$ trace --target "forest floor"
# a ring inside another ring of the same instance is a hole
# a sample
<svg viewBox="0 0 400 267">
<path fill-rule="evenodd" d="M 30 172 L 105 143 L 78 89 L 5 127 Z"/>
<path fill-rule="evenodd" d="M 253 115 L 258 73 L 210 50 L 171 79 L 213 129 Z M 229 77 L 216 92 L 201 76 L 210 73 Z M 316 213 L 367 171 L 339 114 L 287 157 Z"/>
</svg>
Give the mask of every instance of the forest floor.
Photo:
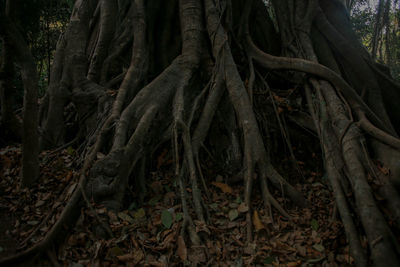
<svg viewBox="0 0 400 267">
<path fill-rule="evenodd" d="M 253 197 L 254 242 L 246 243 L 246 228 L 245 215 L 247 208 L 242 201 L 243 183 L 228 185 L 222 176 L 216 174 L 211 168 L 204 175 L 208 185 L 209 197 L 204 199 L 211 217 L 207 227 L 194 220 L 198 232 L 208 233 L 201 246 L 191 247 L 185 244 L 189 241 L 180 235 L 182 223 L 182 212 L 177 185 L 170 170 L 172 166 L 166 150 L 159 155 L 147 186 L 148 191 L 142 203 L 136 198 L 137 194 L 133 188 L 126 197 L 129 208 L 116 214 L 94 205 L 94 209 L 82 208 L 77 222 L 54 248 L 36 258 L 34 263 L 44 266 L 56 265 L 56 261 L 62 266 L 180 266 L 184 265 L 213 266 L 307 266 L 311 265 L 324 266 L 345 266 L 353 263 L 342 225 L 336 211 L 332 194 L 321 171 L 321 163 L 318 155 L 303 155 L 306 160 L 297 162 L 300 167 L 301 175 L 286 173 L 285 175 L 302 176 L 289 181 L 305 196 L 309 203 L 307 208 L 299 209 L 284 197 L 278 189 L 272 193 L 293 218 L 289 220 L 274 212 L 273 221 L 267 218 L 260 194 L 255 190 Z M 39 183 L 30 189 L 21 188 L 19 179 L 21 154 L 20 147 L 8 147 L 0 150 L 0 259 L 30 247 L 44 236 L 55 222 L 77 186 L 78 169 L 75 165 L 76 152 L 71 148 L 55 153 L 45 152 L 41 154 L 41 173 Z M 105 221 L 110 225 L 114 238 L 107 240 L 97 239 L 92 226 L 99 224 L 98 218 Z M 280 172 L 292 166 L 288 158 L 281 161 Z"/>
</svg>

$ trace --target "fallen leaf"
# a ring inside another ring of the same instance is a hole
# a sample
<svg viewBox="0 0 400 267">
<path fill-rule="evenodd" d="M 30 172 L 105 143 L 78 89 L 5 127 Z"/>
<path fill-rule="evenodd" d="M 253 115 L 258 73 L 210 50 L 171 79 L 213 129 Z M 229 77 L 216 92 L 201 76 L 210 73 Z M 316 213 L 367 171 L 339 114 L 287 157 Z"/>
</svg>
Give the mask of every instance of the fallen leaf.
<svg viewBox="0 0 400 267">
<path fill-rule="evenodd" d="M 257 232 L 263 229 L 265 229 L 264 225 L 263 224 L 260 219 L 257 211 L 254 211 L 253 216 L 253 223 L 255 228 Z"/>
<path fill-rule="evenodd" d="M 273 264 L 274 260 L 275 262 L 275 257 L 271 256 L 266 258 L 265 258 L 263 262 L 265 264 Z"/>
<path fill-rule="evenodd" d="M 246 245 L 243 249 L 243 253 L 249 255 L 254 255 L 256 250 L 256 245 L 257 247 L 256 243 L 248 243 L 247 246 Z"/>
<path fill-rule="evenodd" d="M 213 185 L 219 188 L 222 192 L 232 194 L 233 191 L 231 187 L 228 185 L 224 183 L 218 182 L 212 182 L 212 186 Z"/>
<path fill-rule="evenodd" d="M 242 203 L 238 206 L 238 210 L 240 213 L 244 213 L 248 211 L 249 210 L 248 206 L 244 203 Z"/>
<path fill-rule="evenodd" d="M 314 249 L 320 252 L 323 252 L 325 249 L 323 245 L 321 244 L 314 244 L 313 247 Z"/>
<path fill-rule="evenodd" d="M 237 204 L 241 204 L 242 202 L 242 200 L 239 195 L 235 200 L 235 201 Z"/>
<path fill-rule="evenodd" d="M 41 200 L 40 200 L 36 202 L 35 207 L 39 207 L 44 205 L 45 203 L 45 201 Z"/>
<path fill-rule="evenodd" d="M 217 211 L 218 209 L 218 204 L 217 203 L 213 203 L 209 205 L 212 210 Z"/>
<path fill-rule="evenodd" d="M 173 233 L 169 233 L 171 234 L 168 234 L 165 238 L 162 243 L 162 247 L 165 248 L 169 248 L 174 246 L 171 244 L 175 243 L 175 234 Z M 172 230 L 167 230 L 170 231 Z"/>
<path fill-rule="evenodd" d="M 166 265 L 164 263 L 156 261 L 151 261 L 153 262 L 149 262 L 150 266 L 159 267 L 165 267 Z"/>
<path fill-rule="evenodd" d="M 102 159 L 106 156 L 102 153 L 100 152 L 97 152 L 96 157 L 97 155 L 97 159 Z"/>
<path fill-rule="evenodd" d="M 145 216 L 145 212 L 143 208 L 138 209 L 136 212 L 135 211 L 133 215 L 135 219 L 143 218 Z"/>
<path fill-rule="evenodd" d="M 132 261 L 134 259 L 134 255 L 132 254 L 127 254 L 123 255 L 117 256 L 118 260 L 123 261 L 121 262 L 125 262 Z"/>
<path fill-rule="evenodd" d="M 109 218 L 110 223 L 115 224 L 119 224 L 119 221 L 117 216 L 114 212 L 109 210 L 108 212 L 107 210 L 107 214 Z"/>
<path fill-rule="evenodd" d="M 100 209 L 96 209 L 96 213 L 99 214 L 105 214 L 107 212 L 106 208 L 98 208 Z"/>
<path fill-rule="evenodd" d="M 113 247 L 108 250 L 108 254 L 111 256 L 121 256 L 123 255 L 123 251 L 118 246 L 114 246 L 116 247 Z"/>
<path fill-rule="evenodd" d="M 132 224 L 134 223 L 134 222 L 133 218 L 126 214 L 127 213 L 119 212 L 118 215 L 118 217 L 124 221 L 126 221 Z"/>
<path fill-rule="evenodd" d="M 168 229 L 171 227 L 173 220 L 172 214 L 167 210 L 163 210 L 161 216 L 161 220 L 163 225 Z"/>
<path fill-rule="evenodd" d="M 68 173 L 65 178 L 65 182 L 69 182 L 73 176 L 73 172 L 71 171 L 69 172 Z"/>
<path fill-rule="evenodd" d="M 319 225 L 317 220 L 313 219 L 312 218 L 310 225 L 311 223 L 311 228 L 315 231 L 317 231 L 319 229 Z"/>
<path fill-rule="evenodd" d="M 235 220 L 238 216 L 238 211 L 235 209 L 231 209 L 233 210 L 230 210 L 228 214 L 229 218 L 231 221 Z"/>
<path fill-rule="evenodd" d="M 74 155 L 75 151 L 75 149 L 73 149 L 70 145 L 66 150 L 67 154 L 71 156 Z"/>
<path fill-rule="evenodd" d="M 180 257 L 182 261 L 186 261 L 187 259 L 187 249 L 185 243 L 185 242 L 182 236 L 181 235 L 178 237 L 177 244 L 178 242 L 177 253 L 179 257 Z"/>
<path fill-rule="evenodd" d="M 183 213 L 179 212 L 180 213 L 176 213 L 175 216 L 175 221 L 177 222 L 183 219 Z"/>
<path fill-rule="evenodd" d="M 299 260 L 295 262 L 290 262 L 285 265 L 288 267 L 296 267 L 301 265 L 301 261 Z"/>
</svg>

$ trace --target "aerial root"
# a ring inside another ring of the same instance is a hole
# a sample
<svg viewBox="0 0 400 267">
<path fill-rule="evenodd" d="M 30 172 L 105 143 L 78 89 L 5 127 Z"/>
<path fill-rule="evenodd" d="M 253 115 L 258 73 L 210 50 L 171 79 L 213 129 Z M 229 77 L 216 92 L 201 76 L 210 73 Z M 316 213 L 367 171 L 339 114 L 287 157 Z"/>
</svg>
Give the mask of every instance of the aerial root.
<svg viewBox="0 0 400 267">
<path fill-rule="evenodd" d="M 319 118 L 315 121 L 318 125 L 320 129 L 320 138 L 325 156 L 329 179 L 333 188 L 339 212 L 341 216 L 350 245 L 352 255 L 356 261 L 356 266 L 365 266 L 366 263 L 365 252 L 362 248 L 350 210 L 348 206 L 350 200 L 343 191 L 347 187 L 343 185 L 350 184 L 350 188 L 354 195 L 355 205 L 355 209 L 367 237 L 372 258 L 375 264 L 384 266 L 397 265 L 398 261 L 396 254 L 398 250 L 398 245 L 396 240 L 376 202 L 370 186 L 367 181 L 368 169 L 369 157 L 363 149 L 363 137 L 358 127 L 354 124 L 349 124 L 349 118 L 343 103 L 343 100 L 338 97 L 334 89 L 329 83 L 323 81 L 312 83 L 316 90 L 319 104 Z M 311 108 L 313 104 L 308 96 L 308 104 Z M 374 171 L 371 171 L 373 176 Z"/>
<path fill-rule="evenodd" d="M 387 133 L 376 127 L 369 121 L 363 112 L 359 112 L 358 114 L 360 118 L 358 123 L 360 127 L 361 128 L 367 133 L 384 143 L 394 148 L 399 150 L 400 148 L 400 139 L 397 137 Z"/>
<path fill-rule="evenodd" d="M 366 266 L 366 252 L 362 247 L 359 235 L 359 232 L 356 227 L 353 217 L 353 213 L 350 207 L 345 193 L 343 189 L 342 175 L 339 171 L 342 167 L 340 151 L 337 146 L 333 143 L 335 139 L 333 133 L 326 129 L 328 120 L 327 119 L 326 112 L 321 112 L 321 120 L 318 126 L 321 130 L 319 134 L 323 136 L 319 137 L 325 142 L 321 142 L 322 148 L 326 162 L 326 167 L 329 181 L 332 187 L 336 202 L 336 206 L 339 212 L 349 243 L 351 256 L 355 259 L 360 259 L 355 262 L 356 265 L 361 267 Z M 310 110 L 315 118 L 314 110 L 310 108 Z M 312 102 L 308 102 L 308 106 L 312 107 Z M 312 101 L 311 98 L 307 101 Z"/>
<path fill-rule="evenodd" d="M 194 245 L 199 245 L 201 244 L 201 240 L 197 233 L 196 232 L 194 226 L 193 221 L 189 213 L 187 201 L 186 191 L 185 184 L 183 177 L 183 171 L 180 171 L 180 172 L 176 177 L 178 180 L 180 196 L 181 201 L 182 205 L 183 217 L 183 221 L 181 229 L 181 236 L 185 238 L 186 236 L 186 232 L 189 236 L 189 238 Z"/>
<path fill-rule="evenodd" d="M 328 68 L 320 64 L 300 58 L 289 58 L 272 56 L 264 52 L 257 47 L 252 40 L 250 35 L 247 34 L 246 38 L 249 55 L 261 65 L 266 68 L 272 70 L 294 70 L 315 75 L 332 83 L 336 89 L 341 91 L 349 103 L 355 110 L 364 112 L 373 123 L 381 129 L 390 134 L 395 135 L 391 127 L 381 120 L 367 105 L 349 84 L 335 72 Z"/>
<path fill-rule="evenodd" d="M 275 208 L 280 214 L 284 216 L 288 219 L 291 219 L 291 217 L 286 211 L 271 194 L 268 188 L 267 181 L 267 179 L 264 174 L 259 177 L 259 180 L 262 192 L 263 198 L 267 211 L 269 210 L 269 211 L 272 223 L 273 221 L 272 213 L 271 208 L 271 206 Z"/>
</svg>

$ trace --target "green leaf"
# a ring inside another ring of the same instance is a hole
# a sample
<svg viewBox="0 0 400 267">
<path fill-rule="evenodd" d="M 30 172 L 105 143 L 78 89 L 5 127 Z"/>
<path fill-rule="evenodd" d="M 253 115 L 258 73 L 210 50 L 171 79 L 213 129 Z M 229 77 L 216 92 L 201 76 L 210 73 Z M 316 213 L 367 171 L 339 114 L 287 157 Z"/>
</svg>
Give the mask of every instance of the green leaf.
<svg viewBox="0 0 400 267">
<path fill-rule="evenodd" d="M 266 258 L 265 258 L 263 262 L 265 264 L 273 264 L 274 260 L 275 262 L 275 257 L 271 256 L 270 256 Z"/>
<path fill-rule="evenodd" d="M 143 218 L 145 216 L 145 212 L 143 208 L 141 208 L 137 210 L 134 214 L 134 218 L 136 219 Z"/>
<path fill-rule="evenodd" d="M 148 205 L 154 206 L 159 202 L 160 198 L 160 196 L 156 196 L 156 197 L 151 198 L 148 203 L 150 204 Z"/>
<path fill-rule="evenodd" d="M 176 213 L 175 217 L 175 221 L 177 222 L 181 220 L 182 220 L 183 216 L 183 214 L 181 213 Z"/>
<path fill-rule="evenodd" d="M 108 252 L 110 256 L 119 256 L 123 255 L 123 253 L 122 249 L 117 246 L 110 248 Z"/>
<path fill-rule="evenodd" d="M 238 213 L 237 209 L 233 209 L 231 210 L 230 210 L 228 214 L 229 218 L 232 222 L 234 220 L 238 217 Z"/>
<path fill-rule="evenodd" d="M 75 149 L 73 149 L 70 145 L 66 150 L 67 154 L 71 156 L 74 155 L 75 151 Z"/>
<path fill-rule="evenodd" d="M 325 249 L 323 245 L 321 244 L 314 244 L 313 247 L 314 249 L 320 252 L 323 252 Z"/>
<path fill-rule="evenodd" d="M 0 252 L 1 254 L 4 250 L 4 248 L 0 246 Z"/>
<path fill-rule="evenodd" d="M 212 203 L 211 205 L 210 203 L 210 208 L 215 211 L 218 209 L 218 204 L 216 203 Z"/>
<path fill-rule="evenodd" d="M 242 198 L 241 200 L 240 196 L 238 196 L 235 201 L 237 204 L 241 204 L 242 202 Z"/>
<path fill-rule="evenodd" d="M 323 257 L 312 259 L 307 260 L 307 263 L 311 264 L 315 264 L 325 259 L 325 256 Z"/>
<path fill-rule="evenodd" d="M 173 222 L 173 218 L 171 213 L 167 210 L 163 210 L 161 216 L 162 224 L 168 229 L 170 228 Z"/>
<path fill-rule="evenodd" d="M 311 223 L 311 228 L 315 231 L 317 231 L 319 229 L 319 225 L 317 220 L 313 219 L 312 218 L 310 225 Z"/>
</svg>

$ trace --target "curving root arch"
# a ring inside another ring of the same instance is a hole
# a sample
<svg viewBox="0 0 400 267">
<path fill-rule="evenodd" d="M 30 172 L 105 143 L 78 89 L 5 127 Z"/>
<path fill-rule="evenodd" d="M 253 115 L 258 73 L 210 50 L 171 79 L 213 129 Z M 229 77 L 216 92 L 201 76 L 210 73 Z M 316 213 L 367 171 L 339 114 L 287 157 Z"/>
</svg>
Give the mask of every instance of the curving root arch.
<svg viewBox="0 0 400 267">
<path fill-rule="evenodd" d="M 272 196 L 269 189 L 271 185 L 284 191 L 286 196 L 299 206 L 308 205 L 303 197 L 280 174 L 273 166 L 270 149 L 258 126 L 265 124 L 255 110 L 256 89 L 271 91 L 269 84 L 280 85 L 284 90 L 287 83 L 296 84 L 304 101 L 299 105 L 298 123 L 314 131 L 319 138 L 324 159 L 324 167 L 335 195 L 338 210 L 357 266 L 366 266 L 369 254 L 376 266 L 399 266 L 400 252 L 398 240 L 388 225 L 389 219 L 400 227 L 400 202 L 399 193 L 400 169 L 399 108 L 400 90 L 382 68 L 377 66 L 359 43 L 353 32 L 344 6 L 338 0 L 272 0 L 268 11 L 265 1 L 213 0 L 148 1 L 108 0 L 77 0 L 68 29 L 59 41 L 52 70 L 50 87 L 41 108 L 42 148 L 46 149 L 72 142 L 79 142 L 84 153 L 80 184 L 59 220 L 43 241 L 33 248 L 8 260 L 34 254 L 48 246 L 60 230 L 64 221 L 80 202 L 82 196 L 90 206 L 90 198 L 113 210 L 122 209 L 125 190 L 133 178 L 143 190 L 148 165 L 155 150 L 170 142 L 173 148 L 175 175 L 179 185 L 184 219 L 182 233 L 194 245 L 200 244 L 207 236 L 208 213 L 204 202 L 208 193 L 201 166 L 209 140 L 220 140 L 210 130 L 215 123 L 220 123 L 228 134 L 229 144 L 221 158 L 228 157 L 227 171 L 237 172 L 244 183 L 244 200 L 249 209 L 247 216 L 247 242 L 252 241 L 251 200 L 254 183 L 259 184 L 267 213 L 272 218 L 272 208 L 290 219 L 289 215 Z M 67 119 L 64 115 L 64 108 L 73 103 L 77 138 L 72 140 L 68 135 Z M 384 215 L 371 190 L 371 183 L 378 186 L 391 215 Z M 391 175 L 383 175 L 376 166 L 378 161 L 390 169 Z M 101 235 L 112 234 L 103 223 L 97 232 Z M 365 235 L 369 245 L 368 249 L 361 245 L 360 235 Z M 191 185 L 192 196 L 186 194 L 186 183 Z M 273 74 L 265 78 L 262 74 L 267 72 Z"/>
</svg>

